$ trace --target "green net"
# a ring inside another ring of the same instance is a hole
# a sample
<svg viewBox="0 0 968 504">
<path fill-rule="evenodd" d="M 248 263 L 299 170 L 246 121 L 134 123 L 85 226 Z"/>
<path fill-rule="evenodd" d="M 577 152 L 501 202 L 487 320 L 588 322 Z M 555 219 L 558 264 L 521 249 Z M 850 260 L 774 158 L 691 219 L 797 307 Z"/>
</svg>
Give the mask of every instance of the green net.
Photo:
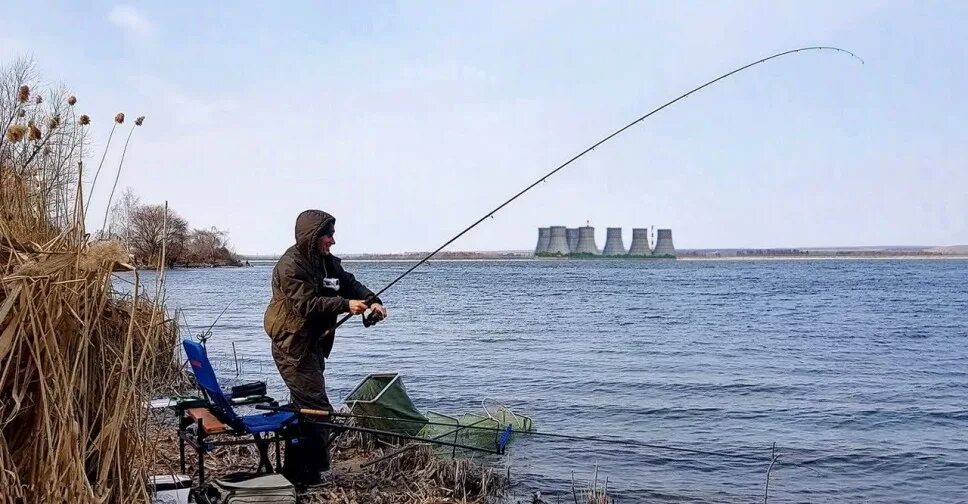
<svg viewBox="0 0 968 504">
<path fill-rule="evenodd" d="M 456 417 L 433 411 L 421 415 L 409 396 L 400 376 L 395 373 L 369 374 L 345 399 L 350 413 L 357 416 L 354 420 L 358 425 L 363 427 L 457 444 L 487 450 L 497 450 L 502 433 L 510 425 L 512 434 L 508 444 L 515 439 L 515 433 L 530 432 L 533 428 L 532 418 L 514 413 L 511 409 L 497 402 L 488 400 L 483 401 L 480 410 Z M 448 453 L 465 455 L 466 450 L 452 447 L 443 447 Z"/>
<path fill-rule="evenodd" d="M 533 429 L 533 423 L 531 418 L 523 415 L 513 413 L 510 408 L 495 402 L 486 400 L 482 404 L 481 410 L 476 412 L 463 414 L 459 418 L 435 412 L 428 412 L 426 416 L 432 423 L 425 425 L 418 435 L 422 437 L 447 441 L 463 445 L 486 449 L 496 449 L 501 435 L 505 428 L 511 426 L 512 434 L 508 444 L 515 439 L 515 433 L 528 432 Z"/>
<path fill-rule="evenodd" d="M 383 430 L 408 435 L 415 435 L 423 428 L 428 419 L 418 411 L 411 400 L 401 379 L 397 373 L 370 374 L 347 396 L 346 402 L 352 414 L 379 418 L 363 418 L 357 419 L 359 425 L 369 428 Z"/>
</svg>

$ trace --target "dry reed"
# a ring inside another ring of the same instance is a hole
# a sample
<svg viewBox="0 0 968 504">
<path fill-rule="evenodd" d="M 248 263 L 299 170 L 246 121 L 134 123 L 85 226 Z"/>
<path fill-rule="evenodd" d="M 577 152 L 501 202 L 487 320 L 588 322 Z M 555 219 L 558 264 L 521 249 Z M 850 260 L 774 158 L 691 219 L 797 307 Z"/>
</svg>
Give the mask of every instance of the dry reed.
<svg viewBox="0 0 968 504">
<path fill-rule="evenodd" d="M 576 484 L 572 473 L 572 493 L 575 503 L 582 504 L 614 504 L 614 499 L 608 494 L 608 478 L 606 477 L 603 482 L 599 480 L 599 472 L 597 464 L 594 471 L 594 477 L 593 481 L 582 484 Z"/>
<path fill-rule="evenodd" d="M 166 317 L 164 308 L 136 288 L 131 295 L 119 296 L 112 288 L 112 275 L 128 261 L 128 255 L 117 242 L 90 242 L 84 229 L 81 180 L 83 136 L 80 126 L 89 122 L 84 115 L 78 121 L 68 107 L 77 100 L 57 92 L 46 100 L 29 102 L 30 88 L 25 82 L 30 74 L 30 62 L 18 62 L 0 74 L 0 119 L 8 124 L 25 106 L 40 123 L 52 124 L 41 145 L 24 147 L 13 141 L 0 142 L 0 502 L 61 503 L 148 502 L 145 483 L 156 446 L 149 441 L 146 401 L 181 376 L 173 353 L 178 340 L 177 325 Z M 61 124 L 61 113 L 66 113 L 70 120 Z"/>
<path fill-rule="evenodd" d="M 442 458 L 430 447 L 423 447 L 405 452 L 399 456 L 361 469 L 361 464 L 389 453 L 394 447 L 374 442 L 370 436 L 356 433 L 343 433 L 332 452 L 332 469 L 323 475 L 323 484 L 301 492 L 300 501 L 305 504 L 353 503 L 382 504 L 429 504 L 448 503 L 481 504 L 504 502 L 506 479 L 500 474 L 472 460 Z M 172 414 L 154 414 L 150 430 L 152 443 L 160 447 L 153 469 L 154 474 L 177 474 L 179 465 L 176 430 Z M 231 473 L 255 471 L 259 455 L 253 445 L 219 447 L 206 455 L 206 474 L 215 478 Z M 185 453 L 190 476 L 197 477 L 197 458 L 190 447 Z"/>
</svg>

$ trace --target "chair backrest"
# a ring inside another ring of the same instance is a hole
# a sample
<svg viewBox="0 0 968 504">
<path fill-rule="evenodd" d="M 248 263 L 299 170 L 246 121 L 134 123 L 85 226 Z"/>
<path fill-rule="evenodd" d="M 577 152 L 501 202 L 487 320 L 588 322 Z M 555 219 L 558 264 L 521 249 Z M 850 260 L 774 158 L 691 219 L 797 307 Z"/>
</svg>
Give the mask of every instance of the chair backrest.
<svg viewBox="0 0 968 504">
<path fill-rule="evenodd" d="M 224 416 L 223 420 L 232 425 L 239 417 L 234 411 L 230 401 L 225 395 L 219 386 L 217 378 L 203 346 L 197 342 L 185 338 L 183 345 L 190 364 L 198 385 L 205 393 L 210 401 L 215 407 L 216 416 Z"/>
</svg>

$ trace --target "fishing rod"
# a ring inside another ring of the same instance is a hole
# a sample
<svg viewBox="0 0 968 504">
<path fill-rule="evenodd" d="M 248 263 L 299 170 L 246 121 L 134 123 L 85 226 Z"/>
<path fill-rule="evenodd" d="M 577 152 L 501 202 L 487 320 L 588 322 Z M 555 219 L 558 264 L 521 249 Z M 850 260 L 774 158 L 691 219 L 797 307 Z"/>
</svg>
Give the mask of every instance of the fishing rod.
<svg viewBox="0 0 968 504">
<path fill-rule="evenodd" d="M 611 133 L 556 167 L 493 209 L 451 238 L 435 250 L 424 257 L 385 286 L 375 294 L 368 301 L 379 296 L 452 243 L 512 202 L 572 163 L 606 142 L 653 115 L 690 95 L 732 75 L 770 60 L 805 51 L 832 51 L 847 54 L 864 64 L 864 60 L 850 51 L 841 48 L 830 46 L 810 46 L 784 51 L 768 56 L 725 73 L 694 88 L 663 104 Z M 368 327 L 376 322 L 372 317 L 372 311 L 362 314 L 364 326 Z M 351 318 L 354 314 L 347 314 L 340 319 L 334 327 L 326 332 L 330 333 Z"/>
<path fill-rule="evenodd" d="M 505 439 L 503 444 L 498 444 L 494 449 L 490 449 L 450 442 L 434 438 L 427 438 L 409 435 L 391 431 L 361 427 L 316 420 L 308 422 L 312 424 L 328 427 L 339 430 L 345 430 L 403 439 L 462 449 L 498 455 L 503 454 L 507 442 Z"/>
<path fill-rule="evenodd" d="M 319 417 L 323 419 L 310 420 L 311 423 L 359 432 L 396 437 L 413 441 L 424 442 L 440 445 L 494 454 L 503 454 L 504 449 L 510 439 L 512 430 L 510 424 L 502 429 L 493 429 L 494 432 L 498 432 L 502 434 L 498 440 L 495 450 L 481 448 L 442 440 L 463 429 L 477 425 L 489 419 L 482 419 L 467 426 L 429 422 L 415 421 L 423 424 L 444 425 L 455 428 L 451 431 L 431 438 L 408 435 L 390 431 L 334 423 L 332 418 L 363 418 L 393 420 L 406 420 L 396 418 L 349 414 L 326 410 L 301 408 L 290 406 L 275 406 L 261 404 L 255 405 L 255 409 L 279 412 L 287 412 L 310 417 Z M 410 445 L 360 467 L 365 467 L 399 454 L 412 448 L 417 445 Z"/>
<path fill-rule="evenodd" d="M 763 462 L 767 458 L 744 454 L 687 448 L 649 443 L 633 440 L 614 439 L 591 436 L 584 436 L 526 430 L 514 430 L 512 434 L 608 444 L 617 444 L 625 446 L 637 446 L 646 448 L 686 453 L 714 456 Z M 508 432 L 508 426 L 499 428 L 476 425 L 482 422 L 476 422 L 469 425 L 462 425 L 450 423 L 391 417 L 332 412 L 326 410 L 304 409 L 282 406 L 257 405 L 255 409 L 296 413 L 303 415 L 311 416 L 390 421 L 398 422 L 451 427 L 454 429 L 448 435 L 460 430 L 472 430 L 488 432 L 496 434 Z M 434 442 L 437 438 L 407 437 L 412 440 Z"/>
<path fill-rule="evenodd" d="M 359 465 L 361 469 L 374 465 L 397 456 L 403 453 L 411 450 L 419 446 L 419 443 L 414 443 L 402 447 L 387 454 Z M 431 439 L 436 440 L 440 440 L 460 432 L 463 426 L 461 426 L 447 432 L 435 436 Z M 484 418 L 470 425 L 475 426 L 489 419 Z"/>
</svg>

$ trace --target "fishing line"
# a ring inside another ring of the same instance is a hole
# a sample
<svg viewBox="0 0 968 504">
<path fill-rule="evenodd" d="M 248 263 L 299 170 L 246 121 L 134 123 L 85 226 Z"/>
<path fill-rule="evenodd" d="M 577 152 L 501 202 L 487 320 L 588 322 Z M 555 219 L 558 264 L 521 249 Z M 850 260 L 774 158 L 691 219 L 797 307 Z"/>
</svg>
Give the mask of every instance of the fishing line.
<svg viewBox="0 0 968 504">
<path fill-rule="evenodd" d="M 386 291 L 409 274 L 418 267 L 426 262 L 449 245 L 512 202 L 572 163 L 606 142 L 662 110 L 683 99 L 717 82 L 749 68 L 780 57 L 806 51 L 830 51 L 847 54 L 864 64 L 864 60 L 850 51 L 841 48 L 830 46 L 809 46 L 780 52 L 744 65 L 704 83 L 663 104 L 611 133 L 572 157 L 532 183 L 508 199 L 448 240 L 434 251 L 428 254 L 377 292 L 373 297 L 377 297 Z M 333 331 L 351 318 L 354 314 L 347 314 L 340 319 L 333 328 L 328 330 L 327 334 Z M 364 325 L 368 326 L 373 323 L 367 314 L 363 314 Z"/>
<path fill-rule="evenodd" d="M 643 442 L 635 440 L 611 439 L 592 436 L 584 436 L 534 431 L 514 430 L 512 434 L 551 438 L 628 446 L 635 446 L 679 452 L 714 456 L 763 462 L 769 460 L 768 456 L 759 457 L 751 455 L 687 448 Z M 317 416 L 389 421 L 451 427 L 456 430 L 474 430 L 498 433 L 504 432 L 504 428 L 497 428 L 473 425 L 457 425 L 450 423 L 391 417 L 321 411 L 316 415 L 308 410 L 301 410 L 283 407 L 277 407 L 258 405 L 257 409 L 276 411 L 285 411 L 294 412 L 311 416 Z"/>
<path fill-rule="evenodd" d="M 603 144 L 653 115 L 703 89 L 744 70 L 777 58 L 807 51 L 831 51 L 849 55 L 864 64 L 863 60 L 851 51 L 831 46 L 809 46 L 781 52 L 760 59 L 732 70 L 698 86 L 661 105 L 609 134 L 556 167 L 488 212 L 428 254 L 375 293 L 373 297 L 377 297 L 395 285 L 418 267 L 425 263 L 449 245 L 523 195 L 555 174 Z M 670 446 L 636 441 L 552 433 L 517 431 L 518 434 L 549 438 L 643 447 L 654 449 L 762 462 L 766 458 L 742 454 Z M 331 332 L 351 318 L 353 314 L 346 314 L 327 333 Z M 476 426 L 465 426 L 465 428 L 498 432 L 499 429 Z M 368 314 L 363 314 L 364 325 L 372 325 Z M 429 422 L 429 423 L 456 427 L 452 424 Z M 777 458 L 774 454 L 771 462 L 776 463 Z M 344 414 L 339 416 L 353 416 Z M 355 416 L 361 418 L 366 416 Z"/>
</svg>

